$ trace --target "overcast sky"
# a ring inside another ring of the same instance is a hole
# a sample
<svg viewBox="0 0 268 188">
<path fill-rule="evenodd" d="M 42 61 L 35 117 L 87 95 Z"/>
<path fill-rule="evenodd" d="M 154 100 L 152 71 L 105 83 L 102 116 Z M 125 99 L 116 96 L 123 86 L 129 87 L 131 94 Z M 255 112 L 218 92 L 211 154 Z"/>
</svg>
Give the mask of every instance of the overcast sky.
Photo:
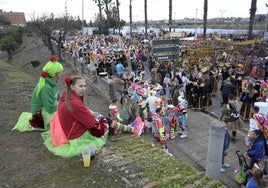
<svg viewBox="0 0 268 188">
<path fill-rule="evenodd" d="M 7 12 L 11 11 L 16 12 L 25 12 L 26 20 L 29 21 L 33 15 L 38 16 L 44 13 L 50 13 L 52 12 L 56 15 L 63 15 L 65 12 L 65 4 L 69 14 L 75 17 L 79 16 L 82 19 L 82 14 L 88 23 L 91 18 L 93 21 L 98 9 L 93 0 L 0 0 L 0 9 Z M 251 4 L 251 0 L 208 0 L 208 18 L 223 17 L 249 17 L 249 11 Z M 203 0 L 173 0 L 173 19 L 194 18 L 196 17 L 202 19 L 203 15 Z M 159 20 L 164 19 L 168 20 L 169 0 L 147 0 L 148 20 Z M 144 20 L 144 0 L 132 0 L 133 11 L 132 15 L 133 17 L 133 21 Z M 120 11 L 120 18 L 128 22 L 129 20 L 129 6 L 130 0 L 118 0 L 121 2 Z M 257 9 L 256 14 L 266 14 L 268 10 L 265 4 L 268 0 L 257 0 Z"/>
</svg>

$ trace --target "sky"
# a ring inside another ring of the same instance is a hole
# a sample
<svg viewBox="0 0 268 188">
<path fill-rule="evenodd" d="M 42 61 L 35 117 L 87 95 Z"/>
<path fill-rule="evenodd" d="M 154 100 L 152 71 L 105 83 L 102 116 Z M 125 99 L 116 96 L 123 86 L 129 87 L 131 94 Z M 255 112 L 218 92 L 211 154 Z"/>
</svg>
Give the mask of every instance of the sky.
<svg viewBox="0 0 268 188">
<path fill-rule="evenodd" d="M 94 19 L 99 10 L 93 0 L 0 0 L 0 10 L 7 12 L 24 12 L 27 21 L 30 21 L 34 17 L 40 16 L 45 13 L 52 13 L 57 16 L 62 16 L 67 9 L 67 12 L 74 17 L 84 18 L 88 22 Z M 208 0 L 208 19 L 220 17 L 249 17 L 249 11 L 251 4 L 251 0 Z M 193 18 L 202 19 L 203 17 L 203 0 L 173 0 L 173 13 L 172 15 L 173 19 Z M 165 19 L 168 20 L 169 4 L 169 0 L 147 0 L 147 12 L 148 20 L 161 20 Z M 134 22 L 144 20 L 144 0 L 132 0 L 132 19 Z M 129 20 L 129 6 L 130 0 L 119 0 L 121 4 L 120 7 L 120 18 L 128 22 Z M 257 0 L 257 9 L 256 14 L 267 14 L 268 8 L 265 4 L 268 3 L 268 0 Z"/>
</svg>

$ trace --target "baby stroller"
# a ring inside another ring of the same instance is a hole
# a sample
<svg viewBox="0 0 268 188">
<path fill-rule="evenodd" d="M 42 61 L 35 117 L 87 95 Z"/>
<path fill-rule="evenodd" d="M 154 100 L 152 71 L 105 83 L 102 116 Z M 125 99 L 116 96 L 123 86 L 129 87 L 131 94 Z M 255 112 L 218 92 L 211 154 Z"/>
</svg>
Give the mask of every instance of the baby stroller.
<svg viewBox="0 0 268 188">
<path fill-rule="evenodd" d="M 239 165 L 235 167 L 234 172 L 234 178 L 237 183 L 241 185 L 246 185 L 247 182 L 250 177 L 252 176 L 250 172 L 250 168 L 244 155 L 239 152 L 241 151 L 236 151 L 236 153 L 238 157 L 238 159 Z"/>
</svg>

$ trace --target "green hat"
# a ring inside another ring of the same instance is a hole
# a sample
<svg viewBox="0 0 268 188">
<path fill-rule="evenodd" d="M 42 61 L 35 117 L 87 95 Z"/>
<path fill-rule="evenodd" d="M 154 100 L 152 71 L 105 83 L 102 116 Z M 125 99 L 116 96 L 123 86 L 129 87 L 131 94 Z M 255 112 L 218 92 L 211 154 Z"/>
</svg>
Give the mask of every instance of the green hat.
<svg viewBox="0 0 268 188">
<path fill-rule="evenodd" d="M 43 87 L 44 87 L 45 83 L 45 78 L 48 77 L 55 77 L 56 74 L 63 71 L 63 67 L 61 63 L 57 62 L 57 57 L 54 55 L 53 54 L 50 58 L 50 61 L 46 63 L 47 64 L 43 67 L 40 79 L 39 78 L 38 89 L 36 95 L 38 96 Z"/>
</svg>

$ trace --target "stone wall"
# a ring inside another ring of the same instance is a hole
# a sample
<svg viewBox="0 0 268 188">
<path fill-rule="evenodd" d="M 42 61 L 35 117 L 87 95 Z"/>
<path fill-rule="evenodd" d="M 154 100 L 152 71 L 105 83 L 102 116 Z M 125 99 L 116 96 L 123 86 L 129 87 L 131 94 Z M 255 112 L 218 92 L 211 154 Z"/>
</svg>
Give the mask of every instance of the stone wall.
<svg viewBox="0 0 268 188">
<path fill-rule="evenodd" d="M 108 103 L 111 103 L 111 101 L 114 97 L 114 85 L 113 80 L 108 78 L 107 76 L 105 77 L 100 77 L 97 73 L 95 67 L 89 66 L 82 66 L 81 62 L 79 62 L 79 60 L 73 58 L 69 55 L 65 53 L 63 53 L 63 59 L 66 65 L 67 66 L 71 66 L 75 73 L 79 74 L 83 74 L 86 77 L 87 81 Z M 140 115 L 140 108 L 138 104 L 137 106 L 137 103 L 131 99 L 126 95 L 123 98 L 123 110 L 127 112 L 131 117 L 131 120 L 135 119 L 136 117 Z"/>
</svg>

